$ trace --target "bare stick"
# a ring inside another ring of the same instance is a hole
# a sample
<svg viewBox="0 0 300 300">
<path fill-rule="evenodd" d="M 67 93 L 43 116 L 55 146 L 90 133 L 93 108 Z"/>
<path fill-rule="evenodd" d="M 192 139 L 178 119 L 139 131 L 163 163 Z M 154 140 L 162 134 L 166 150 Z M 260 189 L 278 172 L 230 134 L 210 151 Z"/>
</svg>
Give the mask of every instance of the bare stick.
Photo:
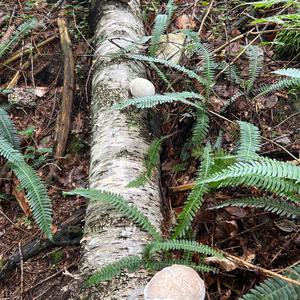
<svg viewBox="0 0 300 300">
<path fill-rule="evenodd" d="M 211 10 L 214 3 L 214 0 L 211 0 L 211 1 L 206 13 L 203 18 L 200 25 L 198 32 L 198 36 L 200 36 L 201 33 L 206 19 L 208 16 Z"/>
</svg>

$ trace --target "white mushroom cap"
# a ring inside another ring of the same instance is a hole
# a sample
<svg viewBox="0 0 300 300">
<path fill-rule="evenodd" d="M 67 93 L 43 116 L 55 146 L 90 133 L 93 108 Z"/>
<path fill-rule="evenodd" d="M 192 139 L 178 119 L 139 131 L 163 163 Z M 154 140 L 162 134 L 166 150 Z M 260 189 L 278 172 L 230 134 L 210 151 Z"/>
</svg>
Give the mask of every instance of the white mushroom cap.
<svg viewBox="0 0 300 300">
<path fill-rule="evenodd" d="M 205 300 L 205 284 L 196 271 L 189 267 L 182 265 L 171 265 L 173 266 L 167 267 L 156 273 L 146 286 L 144 290 L 144 300 Z"/>
<path fill-rule="evenodd" d="M 156 95 L 155 94 L 155 88 L 152 82 L 144 78 L 141 78 L 137 77 L 130 82 L 129 86 L 131 94 L 135 97 L 148 96 Z"/>
</svg>

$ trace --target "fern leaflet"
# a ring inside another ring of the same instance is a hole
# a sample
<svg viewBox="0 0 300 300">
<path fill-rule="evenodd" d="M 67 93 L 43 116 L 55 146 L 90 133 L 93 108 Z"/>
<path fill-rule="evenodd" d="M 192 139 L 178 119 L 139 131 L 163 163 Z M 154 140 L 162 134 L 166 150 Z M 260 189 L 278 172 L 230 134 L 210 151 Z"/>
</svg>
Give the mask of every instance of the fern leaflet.
<svg viewBox="0 0 300 300">
<path fill-rule="evenodd" d="M 177 218 L 178 222 L 177 226 L 175 228 L 172 238 L 175 239 L 179 237 L 183 237 L 191 225 L 192 221 L 196 214 L 198 210 L 201 206 L 203 201 L 203 197 L 208 191 L 208 186 L 204 183 L 197 183 L 197 180 L 195 186 L 189 195 L 182 211 Z M 211 156 L 211 146 L 207 145 L 204 149 L 201 166 L 199 173 L 197 177 L 201 179 L 207 178 L 209 174 L 211 166 L 213 163 Z"/>
<path fill-rule="evenodd" d="M 286 69 L 280 69 L 273 72 L 271 73 L 274 73 L 278 75 L 282 75 L 294 78 L 300 78 L 300 69 L 294 68 L 288 68 Z"/>
<path fill-rule="evenodd" d="M 141 61 L 157 63 L 162 64 L 166 66 L 174 69 L 178 71 L 182 72 L 192 79 L 196 79 L 197 81 L 205 86 L 207 85 L 207 81 L 203 78 L 198 75 L 193 71 L 182 66 L 163 59 L 141 55 L 130 54 L 126 56 L 130 57 L 129 58 Z"/>
<path fill-rule="evenodd" d="M 121 195 L 101 190 L 93 189 L 81 189 L 79 188 L 69 192 L 64 192 L 64 195 L 77 195 L 94 200 L 101 201 L 108 203 L 114 207 L 123 214 L 136 224 L 146 231 L 156 240 L 161 240 L 162 238 L 155 227 L 151 223 L 148 218 L 133 205 L 129 204 Z"/>
<path fill-rule="evenodd" d="M 138 108 L 150 108 L 160 104 L 170 103 L 176 101 L 184 103 L 200 109 L 202 108 L 200 107 L 194 103 L 186 99 L 191 98 L 202 99 L 202 98 L 199 94 L 191 92 L 183 92 L 179 93 L 173 92 L 175 93 L 166 93 L 162 95 L 157 94 L 152 96 L 148 96 L 138 97 L 131 99 L 126 99 L 120 102 L 121 103 L 114 104 L 112 108 L 118 109 L 121 110 L 129 106 L 135 106 Z"/>
<path fill-rule="evenodd" d="M 0 136 L 6 139 L 10 144 L 14 146 L 15 149 L 19 149 L 20 147 L 20 141 L 16 131 L 15 127 L 12 122 L 8 114 L 4 109 L 0 108 Z"/>
<path fill-rule="evenodd" d="M 207 245 L 206 245 L 192 241 L 186 240 L 166 240 L 164 241 L 155 241 L 151 242 L 148 246 L 145 247 L 145 251 L 146 257 L 150 256 L 157 252 L 161 251 L 180 250 L 184 250 L 203 254 L 212 256 L 223 257 L 223 255 L 218 251 Z"/>
<path fill-rule="evenodd" d="M 245 295 L 239 299 L 244 300 L 263 300 L 261 299 L 268 300 L 298 300 L 300 297 L 300 287 L 292 284 L 284 280 L 277 278 L 272 277 L 266 280 L 252 289 Z M 289 269 L 284 275 L 292 279 L 300 281 L 300 266 L 299 264 L 294 267 Z"/>
<path fill-rule="evenodd" d="M 2 44 L 0 44 L 0 57 L 5 55 L 7 52 L 13 48 L 15 44 L 17 44 L 20 40 L 20 39 L 26 35 L 36 26 L 37 22 L 38 21 L 34 18 L 20 25 L 14 33 L 12 37 Z"/>
<path fill-rule="evenodd" d="M 149 49 L 149 53 L 151 56 L 155 56 L 157 54 L 159 43 L 161 36 L 166 29 L 168 20 L 168 16 L 165 14 L 158 14 L 155 19 L 155 22 L 154 27 L 152 32 L 152 36 Z"/>
<path fill-rule="evenodd" d="M 260 73 L 262 69 L 263 65 L 263 61 L 264 57 L 263 56 L 263 51 L 257 46 L 251 45 L 247 48 L 246 53 L 249 59 L 249 77 L 246 83 L 246 90 L 247 96 L 251 91 L 255 80 L 256 80 Z"/>
<path fill-rule="evenodd" d="M 124 258 L 119 260 L 119 261 L 112 263 L 106 265 L 89 277 L 86 283 L 88 287 L 99 284 L 101 282 L 110 280 L 121 273 L 122 271 L 127 270 L 129 271 L 127 272 L 133 272 L 137 270 L 141 267 L 142 263 L 141 257 L 137 256 L 131 256 Z"/>
<path fill-rule="evenodd" d="M 234 199 L 227 201 L 225 201 L 213 207 L 213 209 L 226 207 L 231 206 L 250 207 L 261 208 L 266 211 L 270 212 L 275 213 L 281 216 L 292 217 L 294 218 L 300 215 L 300 208 L 290 204 L 284 199 L 275 199 L 267 197 L 250 197 L 252 198 Z"/>
<path fill-rule="evenodd" d="M 240 139 L 239 143 L 240 143 L 239 147 L 237 151 L 237 155 L 239 159 L 243 159 L 248 158 L 253 156 L 257 156 L 257 153 L 260 149 L 261 139 L 259 129 L 255 126 L 254 125 L 247 122 L 239 121 L 240 131 Z"/>
</svg>

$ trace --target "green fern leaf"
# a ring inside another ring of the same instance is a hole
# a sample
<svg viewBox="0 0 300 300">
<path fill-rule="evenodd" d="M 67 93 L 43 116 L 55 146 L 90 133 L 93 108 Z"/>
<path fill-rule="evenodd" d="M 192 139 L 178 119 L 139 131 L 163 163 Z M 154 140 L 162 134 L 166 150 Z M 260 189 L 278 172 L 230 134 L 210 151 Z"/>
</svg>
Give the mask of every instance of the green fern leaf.
<svg viewBox="0 0 300 300">
<path fill-rule="evenodd" d="M 20 182 L 21 187 L 26 191 L 26 197 L 28 201 L 31 210 L 34 218 L 36 222 L 41 229 L 46 235 L 50 239 L 52 239 L 51 224 L 52 226 L 52 214 L 51 201 L 48 196 L 47 191 L 44 184 L 34 170 L 28 165 L 24 162 L 17 162 L 9 164 L 12 170 L 13 170 Z"/>
<path fill-rule="evenodd" d="M 140 175 L 135 179 L 128 184 L 127 187 L 134 188 L 144 185 L 151 176 L 153 169 L 157 166 L 158 166 L 160 158 L 160 152 L 161 146 L 165 138 L 166 137 L 162 137 L 164 138 L 156 139 L 151 143 L 147 153 L 147 156 L 145 161 L 146 169 L 146 173 Z"/>
<path fill-rule="evenodd" d="M 176 10 L 177 6 L 174 4 L 174 0 L 169 0 L 166 6 L 166 13 L 168 17 L 167 24 L 169 24 L 173 15 L 175 10 Z"/>
<path fill-rule="evenodd" d="M 259 90 L 255 92 L 257 94 L 254 99 L 264 96 L 268 94 L 273 93 L 280 90 L 288 89 L 300 86 L 300 78 L 294 77 L 296 78 L 286 78 L 278 81 L 270 85 L 266 85 L 262 86 Z"/>
<path fill-rule="evenodd" d="M 248 96 L 251 91 L 254 83 L 261 71 L 263 66 L 263 59 L 264 59 L 263 55 L 263 51 L 257 46 L 252 45 L 247 48 L 246 53 L 249 59 L 249 77 L 246 83 L 246 92 Z"/>
<path fill-rule="evenodd" d="M 154 27 L 152 32 L 152 36 L 149 49 L 149 53 L 151 56 L 155 56 L 157 53 L 160 40 L 161 36 L 164 32 L 166 29 L 168 20 L 168 16 L 165 14 L 160 14 L 156 16 L 155 21 Z"/>
<path fill-rule="evenodd" d="M 261 157 L 260 156 L 259 160 L 246 161 L 241 162 L 237 162 L 220 172 L 214 174 L 210 177 L 199 182 L 199 183 L 207 183 L 219 181 L 226 179 L 231 178 L 249 175 L 255 175 L 263 177 L 263 176 L 277 178 L 289 179 L 294 180 L 298 183 L 300 182 L 300 168 L 292 164 Z"/>
<path fill-rule="evenodd" d="M 0 58 L 3 56 L 10 50 L 20 41 L 22 37 L 26 36 L 36 25 L 37 24 L 37 20 L 34 18 L 20 25 L 14 33 L 11 38 L 4 42 L 5 43 L 0 44 Z"/>
<path fill-rule="evenodd" d="M 10 162 L 14 163 L 23 162 L 24 162 L 24 159 L 22 155 L 18 150 L 13 148 L 13 147 L 6 139 L 1 136 L 0 137 L 0 155 L 2 156 Z"/>
<path fill-rule="evenodd" d="M 182 250 L 194 252 L 203 254 L 211 256 L 222 257 L 224 256 L 218 251 L 207 245 L 206 245 L 192 241 L 186 240 L 166 240 L 164 241 L 155 241 L 151 242 L 148 246 L 145 247 L 145 251 L 146 257 L 150 256 L 156 253 L 156 252 L 165 251 L 178 250 Z"/>
<path fill-rule="evenodd" d="M 127 270 L 132 273 L 133 272 L 139 269 L 142 265 L 142 261 L 140 257 L 138 256 L 131 256 L 121 259 L 116 262 L 109 264 L 106 265 L 99 270 L 101 271 L 96 272 L 88 278 L 86 284 L 88 287 L 99 284 L 99 283 L 110 280 L 121 273 L 122 271 Z"/>
<path fill-rule="evenodd" d="M 10 144 L 14 146 L 15 149 L 20 149 L 20 141 L 16 130 L 14 125 L 11 120 L 8 114 L 4 109 L 0 108 L 0 136 L 6 139 Z"/>
<path fill-rule="evenodd" d="M 274 73 L 278 75 L 282 75 L 294 78 L 300 78 L 300 69 L 292 68 L 288 68 L 286 69 L 280 69 L 273 72 L 271 73 Z"/>
<path fill-rule="evenodd" d="M 239 121 L 240 131 L 240 144 L 238 148 L 237 153 L 238 158 L 243 160 L 243 159 L 255 156 L 257 156 L 257 153 L 260 149 L 261 142 L 261 138 L 259 130 L 256 126 L 247 122 Z"/>
<path fill-rule="evenodd" d="M 272 277 L 266 280 L 257 286 L 250 290 L 247 294 L 240 298 L 242 300 L 296 300 L 300 299 L 300 286 L 292 284 L 284 280 L 277 278 Z M 300 281 L 300 265 L 296 265 L 295 267 L 289 269 L 284 275 L 292 279 Z"/>
<path fill-rule="evenodd" d="M 300 215 L 300 208 L 290 204 L 284 199 L 275 199 L 267 197 L 251 197 L 253 198 L 234 199 L 223 202 L 209 209 L 216 209 L 231 206 L 250 207 L 261 208 L 266 211 L 270 212 L 275 213 L 281 216 L 291 217 L 295 218 Z"/>
<path fill-rule="evenodd" d="M 166 267 L 171 266 L 174 264 L 178 264 L 187 266 L 192 268 L 197 271 L 202 272 L 209 272 L 218 273 L 218 269 L 207 265 L 205 264 L 196 264 L 190 261 L 188 261 L 181 259 L 164 259 L 164 260 L 160 262 L 161 261 L 150 260 L 152 261 L 147 262 L 146 267 L 150 269 L 151 270 L 160 270 Z"/>
<path fill-rule="evenodd" d="M 161 95 L 155 94 L 157 95 L 140 97 L 130 99 L 126 99 L 120 102 L 121 103 L 114 104 L 112 108 L 121 110 L 129 106 L 135 106 L 138 108 L 150 108 L 160 104 L 171 103 L 176 101 L 184 103 L 200 109 L 201 109 L 199 106 L 194 103 L 187 100 L 189 98 L 191 98 L 202 99 L 202 98 L 199 94 L 191 92 L 184 92 L 178 93 L 174 92 L 176 93 L 168 93 Z"/>
<path fill-rule="evenodd" d="M 257 188 L 274 193 L 278 195 L 286 198 L 294 202 L 299 203 L 300 201 L 300 185 L 295 183 L 291 181 L 280 178 L 263 176 L 259 176 L 251 174 L 251 175 L 242 176 L 238 177 L 232 177 L 222 180 L 216 184 L 214 182 L 211 187 L 219 188 L 239 186 L 257 187 Z"/>
<path fill-rule="evenodd" d="M 182 72 L 192 79 L 195 79 L 200 83 L 205 86 L 207 85 L 207 81 L 203 78 L 196 74 L 195 72 L 180 65 L 175 64 L 167 60 L 162 59 L 158 58 L 141 55 L 137 55 L 131 54 L 132 55 L 127 55 L 129 58 L 134 59 L 139 61 L 143 61 L 147 62 L 158 63 L 174 69 L 178 71 Z"/>
<path fill-rule="evenodd" d="M 197 181 L 200 179 L 204 179 L 208 177 L 210 170 L 211 166 L 213 165 L 213 161 L 211 155 L 211 147 L 212 146 L 208 145 L 204 148 L 201 166 L 198 174 L 195 186 L 189 195 L 182 211 L 179 215 L 177 219 L 178 223 L 174 231 L 172 238 L 175 239 L 179 237 L 183 237 L 188 230 L 190 229 L 192 221 L 194 218 L 197 212 L 201 206 L 203 201 L 203 196 L 208 192 L 208 188 L 206 184 L 202 183 L 198 184 Z"/>
<path fill-rule="evenodd" d="M 197 146 L 201 145 L 204 141 L 204 139 L 206 136 L 208 132 L 209 126 L 209 118 L 207 114 L 206 114 L 204 110 L 199 110 L 199 108 L 196 112 L 196 122 L 192 130 L 192 142 L 193 146 Z"/>
<path fill-rule="evenodd" d="M 81 188 L 68 192 L 64 192 L 64 195 L 79 195 L 83 197 L 88 198 L 93 200 L 102 201 L 111 205 L 136 224 L 146 231 L 156 240 L 161 240 L 162 238 L 157 230 L 151 223 L 148 218 L 133 205 L 129 204 L 121 195 L 101 190 L 91 189 L 79 189 Z"/>
</svg>

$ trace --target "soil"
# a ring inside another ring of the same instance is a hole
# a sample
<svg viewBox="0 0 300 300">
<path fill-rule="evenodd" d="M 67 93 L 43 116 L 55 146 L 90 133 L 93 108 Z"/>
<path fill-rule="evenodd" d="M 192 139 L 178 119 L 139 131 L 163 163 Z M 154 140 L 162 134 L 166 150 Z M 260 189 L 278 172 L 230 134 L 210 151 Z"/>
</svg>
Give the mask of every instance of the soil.
<svg viewBox="0 0 300 300">
<path fill-rule="evenodd" d="M 54 159 L 55 141 L 55 130 L 63 87 L 63 60 L 56 22 L 61 8 L 45 1 L 15 1 L 5 0 L 0 3 L 0 39 L 16 28 L 30 16 L 37 19 L 39 25 L 0 59 L 0 88 L 12 87 L 13 98 L 20 102 L 12 104 L 10 115 L 21 136 L 22 152 L 27 154 L 29 163 L 42 160 L 37 172 L 46 183 L 52 201 L 54 224 L 58 227 L 79 211 L 85 210 L 85 200 L 74 197 L 64 197 L 61 192 L 87 186 L 89 161 L 89 115 L 91 66 L 93 49 L 88 23 L 88 1 L 71 1 L 64 12 L 71 37 L 76 69 L 76 80 L 72 118 L 72 126 L 65 155 Z M 223 189 L 206 197 L 205 202 L 198 214 L 194 223 L 197 241 L 216 247 L 254 264 L 270 270 L 282 270 L 300 260 L 299 219 L 287 219 L 261 210 L 233 207 L 217 210 L 206 209 L 218 201 L 248 195 L 262 196 L 259 190 L 242 188 Z M 220 74 L 208 108 L 230 120 L 245 120 L 257 125 L 261 130 L 263 136 L 270 140 L 263 143 L 261 154 L 284 161 L 290 161 L 299 158 L 300 145 L 299 114 L 291 96 L 285 91 L 252 102 L 248 99 L 239 99 L 224 110 L 226 100 L 236 92 L 236 86 Z M 77 270 L 80 257 L 80 244 L 71 245 L 50 246 L 28 259 L 20 262 L 0 283 L 0 299 L 68 299 L 70 285 Z M 194 181 L 198 163 L 191 157 L 185 160 L 182 147 L 188 139 L 194 122 L 193 109 L 181 104 L 158 107 L 156 111 L 162 116 L 161 134 L 172 136 L 165 141 L 161 159 L 164 202 L 177 214 L 181 211 L 189 192 L 173 192 L 172 187 L 187 184 Z M 0 264 L 15 253 L 22 253 L 22 248 L 35 239 L 45 239 L 31 217 L 25 215 L 15 198 L 18 183 L 12 173 L 0 171 L 0 242 Z M 200 33 L 201 39 L 215 49 L 225 44 L 231 39 L 251 30 L 249 16 L 271 15 L 282 9 L 278 6 L 263 13 L 237 6 L 236 1 L 218 2 L 210 12 Z M 265 278 L 260 272 L 239 267 L 231 271 L 222 271 L 216 275 L 202 274 L 208 286 L 207 299 L 236 299 Z M 208 7 L 204 2 L 186 0 L 177 2 L 177 8 L 168 30 L 187 29 L 198 30 Z M 299 55 L 288 57 L 277 57 L 271 44 L 262 47 L 265 58 L 262 73 L 256 82 L 257 86 L 273 82 L 278 77 L 270 72 L 283 67 L 299 67 Z M 223 148 L 232 152 L 239 133 L 228 121 L 216 116 L 211 116 L 208 142 L 214 143 L 223 128 Z M 234 60 L 244 76 L 247 76 L 248 62 L 245 54 L 236 59 L 240 49 L 258 36 L 249 34 L 229 44 L 216 54 L 217 59 Z M 150 35 L 155 15 L 165 9 L 165 1 L 143 1 L 146 32 Z M 168 70 L 173 87 L 178 91 L 196 87 L 200 92 L 202 88 Z M 271 33 L 262 33 L 255 43 L 274 41 L 276 25 L 267 28 Z M 189 57 L 184 55 L 182 63 L 193 70 L 202 59 L 196 56 Z M 160 93 L 167 92 L 166 87 L 154 72 L 149 70 L 149 75 Z M 0 104 L 6 105 L 12 97 L 1 93 Z M 17 59 L 6 64 L 6 60 L 19 52 L 24 54 Z M 36 45 L 54 36 L 53 40 L 37 50 Z M 33 49 L 28 55 L 24 52 L 31 44 Z M 12 81 L 17 71 L 21 74 L 17 81 Z M 34 90 L 34 96 L 28 96 L 28 89 Z M 55 176 L 49 177 L 49 172 L 54 168 Z M 81 216 L 78 222 L 82 228 L 84 220 Z M 199 257 L 194 256 L 194 262 L 199 261 Z M 258 31 L 263 30 L 259 27 L 253 28 Z M 181 170 L 173 168 L 181 165 Z M 2 167 L 5 160 L 0 160 Z"/>
</svg>

